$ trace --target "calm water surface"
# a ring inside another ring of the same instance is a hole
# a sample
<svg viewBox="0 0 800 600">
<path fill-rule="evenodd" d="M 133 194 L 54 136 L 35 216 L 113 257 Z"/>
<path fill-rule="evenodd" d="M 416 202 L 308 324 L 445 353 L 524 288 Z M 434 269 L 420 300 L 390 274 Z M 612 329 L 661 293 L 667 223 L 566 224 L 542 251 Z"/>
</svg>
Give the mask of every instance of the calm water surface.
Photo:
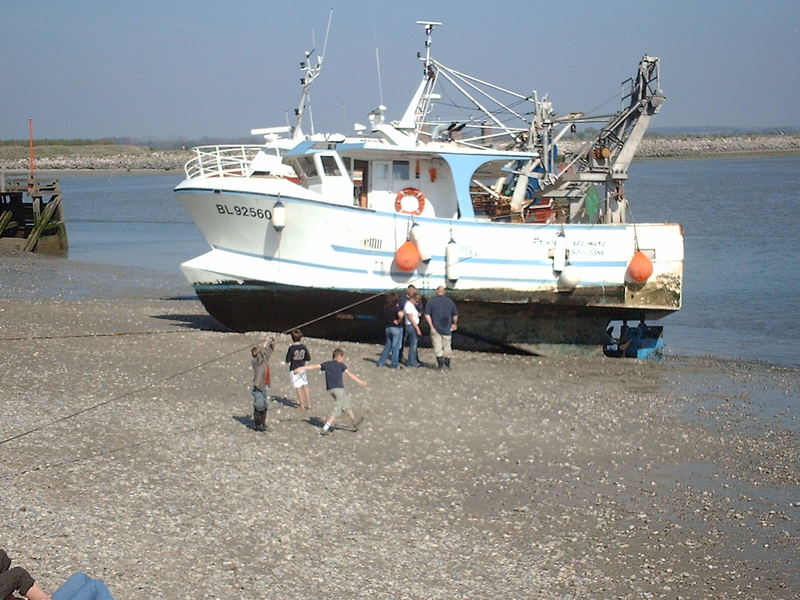
<svg viewBox="0 0 800 600">
<path fill-rule="evenodd" d="M 674 221 L 683 224 L 685 235 L 684 295 L 682 310 L 661 320 L 665 328 L 666 342 L 675 354 L 706 355 L 755 359 L 782 365 L 800 366 L 800 321 L 796 318 L 800 293 L 800 270 L 797 240 L 800 229 L 796 212 L 800 195 L 800 156 L 728 158 L 637 162 L 632 165 L 626 190 L 632 202 L 632 221 Z"/>
<path fill-rule="evenodd" d="M 679 222 L 685 227 L 685 284 L 682 310 L 659 321 L 664 327 L 668 355 L 706 355 L 760 360 L 779 365 L 799 366 L 800 324 L 796 316 L 800 294 L 800 270 L 796 240 L 800 231 L 797 214 L 800 179 L 800 156 L 727 158 L 635 162 L 626 189 L 631 202 L 630 219 L 639 222 Z M 66 177 L 62 179 L 70 244 L 69 259 L 142 268 L 159 276 L 174 275 L 177 285 L 192 293 L 180 272 L 179 263 L 206 251 L 209 247 L 176 200 L 172 190 L 182 177 L 175 175 L 124 175 L 108 177 Z"/>
</svg>

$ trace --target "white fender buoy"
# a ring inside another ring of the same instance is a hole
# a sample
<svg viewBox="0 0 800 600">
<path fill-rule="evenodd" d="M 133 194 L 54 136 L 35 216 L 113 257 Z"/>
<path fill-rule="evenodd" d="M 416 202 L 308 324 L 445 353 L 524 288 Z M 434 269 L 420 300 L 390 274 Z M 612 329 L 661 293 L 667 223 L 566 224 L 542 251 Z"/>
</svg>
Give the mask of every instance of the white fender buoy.
<svg viewBox="0 0 800 600">
<path fill-rule="evenodd" d="M 445 275 L 448 280 L 454 281 L 458 279 L 459 275 L 459 263 L 458 248 L 456 242 L 451 238 L 446 247 L 445 254 Z"/>
<path fill-rule="evenodd" d="M 580 277 L 576 268 L 571 265 L 566 265 L 559 275 L 557 281 L 557 286 L 559 291 L 571 291 L 575 289 L 580 282 Z"/>
<path fill-rule="evenodd" d="M 427 263 L 431 258 L 430 246 L 422 228 L 419 224 L 416 223 L 412 225 L 410 232 L 410 239 L 416 245 L 420 255 L 420 260 Z"/>
<path fill-rule="evenodd" d="M 279 201 L 277 201 L 272 210 L 272 214 L 271 221 L 273 226 L 276 230 L 281 231 L 286 225 L 286 210 L 284 205 Z"/>
<path fill-rule="evenodd" d="M 567 265 L 568 255 L 567 242 L 562 230 L 556 237 L 553 252 L 553 268 L 554 272 L 559 273 L 564 270 Z"/>
</svg>

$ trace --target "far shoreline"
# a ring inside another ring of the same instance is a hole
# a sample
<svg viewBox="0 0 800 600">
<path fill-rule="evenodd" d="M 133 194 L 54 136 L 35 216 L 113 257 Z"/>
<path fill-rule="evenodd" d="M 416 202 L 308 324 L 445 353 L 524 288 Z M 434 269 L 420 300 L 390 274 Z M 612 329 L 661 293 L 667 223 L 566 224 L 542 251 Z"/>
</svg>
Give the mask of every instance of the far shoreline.
<svg viewBox="0 0 800 600">
<path fill-rule="evenodd" d="M 167 168 L 81 168 L 74 167 L 70 168 L 42 168 L 35 171 L 35 175 L 61 178 L 78 177 L 95 175 L 112 177 L 123 176 L 169 175 L 174 174 L 182 180 L 185 176 L 183 169 Z M 777 158 L 793 156 L 800 156 L 800 150 L 793 151 L 736 152 L 726 153 L 704 153 L 649 156 L 637 156 L 633 162 L 673 161 L 684 160 L 742 159 L 747 158 Z M 28 175 L 28 170 L 18 169 L 6 169 L 0 168 L 0 174 L 15 177 Z"/>
<path fill-rule="evenodd" d="M 105 176 L 109 175 L 176 174 L 182 178 L 185 164 L 195 155 L 191 150 L 155 150 L 144 147 L 120 147 L 117 154 L 114 147 L 89 145 L 83 146 L 70 146 L 68 151 L 61 146 L 43 144 L 37 148 L 40 156 L 35 159 L 36 173 L 51 175 L 83 175 L 94 173 Z M 691 136 L 675 137 L 644 137 L 633 161 L 763 157 L 800 156 L 800 134 L 783 135 Z M 12 176 L 26 175 L 29 171 L 28 147 L 15 146 L 13 150 L 0 155 L 0 173 Z M 584 142 L 579 140 L 563 140 L 559 145 L 562 154 L 578 152 Z"/>
<path fill-rule="evenodd" d="M 105 169 L 70 167 L 62 168 L 47 168 L 37 169 L 35 174 L 39 176 L 52 177 L 84 177 L 94 175 L 102 177 L 110 177 L 152 175 L 175 175 L 182 180 L 185 176 L 183 169 L 163 168 L 142 169 L 118 167 Z M 643 162 L 683 160 L 715 160 L 749 158 L 780 158 L 788 156 L 800 156 L 800 149 L 796 150 L 782 150 L 758 152 L 700 152 L 692 154 L 668 154 L 657 156 L 644 155 L 635 157 L 633 162 Z M 5 169 L 0 166 L 0 174 L 15 177 L 28 175 L 28 169 Z"/>
</svg>

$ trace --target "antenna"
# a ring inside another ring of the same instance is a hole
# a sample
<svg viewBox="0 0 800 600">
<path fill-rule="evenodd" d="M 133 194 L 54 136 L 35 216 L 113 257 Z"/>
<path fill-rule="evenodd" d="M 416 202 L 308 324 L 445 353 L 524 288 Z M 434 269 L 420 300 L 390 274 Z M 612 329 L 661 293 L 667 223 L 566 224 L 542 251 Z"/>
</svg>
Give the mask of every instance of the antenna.
<svg viewBox="0 0 800 600">
<path fill-rule="evenodd" d="M 426 66 L 430 64 L 430 51 L 432 40 L 432 33 L 435 26 L 440 26 L 444 23 L 441 22 L 425 21 L 417 21 L 417 24 L 423 25 L 425 26 L 426 40 L 425 44 L 426 52 Z"/>
<path fill-rule="evenodd" d="M 380 63 L 378 38 L 377 31 L 377 23 L 375 18 L 374 9 L 372 12 L 373 29 L 373 33 L 375 45 L 375 55 L 379 96 L 379 105 L 383 105 L 382 79 Z"/>
<path fill-rule="evenodd" d="M 322 53 L 319 59 L 320 65 L 323 59 L 326 53 L 327 46 L 329 35 L 332 20 L 333 12 L 333 8 L 331 8 L 329 14 L 328 25 L 327 23 L 325 38 L 324 40 Z"/>
<path fill-rule="evenodd" d="M 379 104 L 383 105 L 382 81 L 379 54 L 379 50 L 376 46 L 375 55 L 376 53 L 376 62 L 378 82 L 379 94 Z"/>
<path fill-rule="evenodd" d="M 29 168 L 31 181 L 35 172 L 35 156 L 34 147 L 33 124 L 33 118 L 29 117 L 28 121 L 29 137 Z"/>
</svg>

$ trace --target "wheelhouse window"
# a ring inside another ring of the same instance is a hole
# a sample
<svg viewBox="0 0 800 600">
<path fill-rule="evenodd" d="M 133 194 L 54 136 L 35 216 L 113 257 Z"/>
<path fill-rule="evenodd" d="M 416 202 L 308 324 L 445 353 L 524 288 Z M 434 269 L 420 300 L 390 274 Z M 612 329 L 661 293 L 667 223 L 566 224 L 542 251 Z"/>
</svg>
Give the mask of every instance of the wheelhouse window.
<svg viewBox="0 0 800 600">
<path fill-rule="evenodd" d="M 393 161 L 392 166 L 392 171 L 393 181 L 401 180 L 406 181 L 410 179 L 410 161 Z"/>
<path fill-rule="evenodd" d="M 329 176 L 341 176 L 342 174 L 340 169 L 334 157 L 329 155 L 324 155 L 320 157 L 323 171 L 324 175 Z"/>
<path fill-rule="evenodd" d="M 306 178 L 312 178 L 317 177 L 317 170 L 312 156 L 302 156 L 296 159 L 296 163 Z"/>
<path fill-rule="evenodd" d="M 377 162 L 373 164 L 373 175 L 376 180 L 389 180 L 389 164 L 384 162 Z"/>
</svg>

